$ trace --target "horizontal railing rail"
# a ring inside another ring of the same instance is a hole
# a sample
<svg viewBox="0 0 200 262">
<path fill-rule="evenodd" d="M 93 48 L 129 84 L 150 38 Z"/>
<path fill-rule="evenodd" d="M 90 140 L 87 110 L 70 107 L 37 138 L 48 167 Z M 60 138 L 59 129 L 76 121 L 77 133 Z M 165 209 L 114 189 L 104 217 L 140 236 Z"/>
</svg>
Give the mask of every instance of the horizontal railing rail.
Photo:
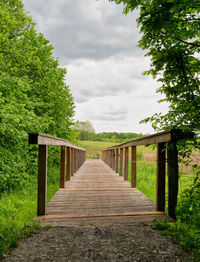
<svg viewBox="0 0 200 262">
<path fill-rule="evenodd" d="M 86 159 L 86 150 L 64 139 L 59 138 L 39 133 L 29 133 L 29 144 L 35 144 L 39 146 L 38 151 L 38 191 L 37 212 L 37 216 L 41 216 L 46 214 L 46 209 L 47 177 L 47 173 L 48 151 L 48 146 L 61 146 L 60 159 L 60 188 L 65 188 L 65 181 L 70 181 L 71 176 L 73 176 L 83 163 Z"/>
<path fill-rule="evenodd" d="M 62 146 L 64 146 L 84 151 L 86 150 L 72 143 L 67 140 L 63 139 L 48 135 L 40 133 L 29 133 L 29 144 L 47 145 Z"/>
<path fill-rule="evenodd" d="M 167 161 L 168 187 L 168 213 L 171 217 L 175 218 L 175 209 L 177 204 L 178 188 L 178 160 L 177 141 L 184 139 L 194 139 L 194 132 L 184 132 L 179 129 L 173 129 L 171 130 L 165 131 L 133 140 L 110 147 L 106 148 L 102 153 L 102 157 L 103 161 L 111 167 L 117 173 L 122 176 L 123 174 L 123 168 L 124 170 L 124 180 L 127 181 L 128 179 L 129 146 L 131 149 L 131 187 L 136 187 L 136 147 L 142 145 L 157 144 L 157 167 L 156 190 L 156 211 L 165 211 L 165 183 L 166 163 Z M 171 146 L 166 147 L 166 143 L 169 143 L 170 142 Z"/>
</svg>

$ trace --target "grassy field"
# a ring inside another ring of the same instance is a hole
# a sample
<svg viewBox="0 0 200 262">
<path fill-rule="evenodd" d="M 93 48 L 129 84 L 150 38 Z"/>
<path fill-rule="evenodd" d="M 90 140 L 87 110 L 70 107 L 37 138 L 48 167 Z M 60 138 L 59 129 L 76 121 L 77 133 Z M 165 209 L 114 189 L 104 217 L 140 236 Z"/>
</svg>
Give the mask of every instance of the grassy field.
<svg viewBox="0 0 200 262">
<path fill-rule="evenodd" d="M 78 144 L 82 147 L 86 149 L 102 149 L 112 146 L 119 144 L 117 143 L 109 142 L 93 141 L 79 141 Z"/>
</svg>

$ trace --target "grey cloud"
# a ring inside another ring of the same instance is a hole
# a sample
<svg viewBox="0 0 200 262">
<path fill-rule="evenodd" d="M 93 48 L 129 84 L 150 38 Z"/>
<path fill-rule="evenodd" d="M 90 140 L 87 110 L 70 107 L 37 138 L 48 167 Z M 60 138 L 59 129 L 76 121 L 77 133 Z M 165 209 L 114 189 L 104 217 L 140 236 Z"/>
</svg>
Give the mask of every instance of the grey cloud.
<svg viewBox="0 0 200 262">
<path fill-rule="evenodd" d="M 137 34 L 135 33 L 136 27 L 135 23 L 136 15 L 134 14 L 127 16 L 122 15 L 122 8 L 106 1 L 96 1 L 84 0 L 86 1 L 78 0 L 74 1 L 72 0 L 64 1 L 42 0 L 38 1 L 34 0 L 24 0 L 25 6 L 32 14 L 34 19 L 40 21 L 38 25 L 38 31 L 44 32 L 46 37 L 51 41 L 55 48 L 54 55 L 59 57 L 62 64 L 68 63 L 74 59 L 86 58 L 98 60 L 107 58 L 117 54 L 122 55 L 133 54 L 137 55 L 141 51 L 136 46 L 136 38 L 138 38 Z M 102 8 L 103 10 L 103 17 L 97 11 Z M 88 4 L 94 5 L 94 10 L 90 10 Z M 92 14 L 95 10 L 96 17 Z"/>
<path fill-rule="evenodd" d="M 100 110 L 102 111 L 95 114 L 91 115 L 91 119 L 95 120 L 96 121 L 121 121 L 126 119 L 127 118 L 128 110 L 126 106 L 125 106 L 121 108 L 115 108 L 112 106 L 110 106 L 110 108 L 105 109 L 107 110 Z"/>
</svg>

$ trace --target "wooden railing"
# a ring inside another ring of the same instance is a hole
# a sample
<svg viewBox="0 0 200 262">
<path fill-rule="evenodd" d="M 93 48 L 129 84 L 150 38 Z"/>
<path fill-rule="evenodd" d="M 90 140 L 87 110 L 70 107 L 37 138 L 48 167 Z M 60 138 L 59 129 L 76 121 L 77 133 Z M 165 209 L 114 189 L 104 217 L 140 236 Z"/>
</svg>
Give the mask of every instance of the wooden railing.
<svg viewBox="0 0 200 262">
<path fill-rule="evenodd" d="M 168 187 L 168 212 L 169 216 L 175 218 L 175 209 L 177 204 L 178 186 L 178 154 L 176 145 L 178 140 L 185 139 L 191 139 L 195 136 L 193 132 L 183 132 L 180 130 L 176 129 L 162 132 L 156 134 L 133 140 L 111 147 L 105 149 L 102 154 L 102 158 L 106 164 L 107 164 L 114 170 L 122 176 L 124 166 L 124 180 L 128 181 L 128 171 L 129 151 L 129 147 L 131 147 L 131 187 L 136 187 L 136 146 L 143 145 L 157 144 L 157 169 L 156 192 L 156 211 L 165 211 L 165 183 L 166 163 L 167 161 Z M 166 148 L 166 143 L 169 143 L 167 147 Z M 166 150 L 167 152 L 167 158 L 166 155 Z"/>
<path fill-rule="evenodd" d="M 61 146 L 60 161 L 60 188 L 65 188 L 65 180 L 69 181 L 71 176 L 75 173 L 84 162 L 86 158 L 86 153 L 85 149 L 81 148 L 66 140 L 39 133 L 29 133 L 29 144 L 35 144 L 39 145 L 38 152 L 38 196 L 37 211 L 37 215 L 40 216 L 45 215 L 46 211 L 46 200 L 47 170 L 48 146 Z"/>
</svg>

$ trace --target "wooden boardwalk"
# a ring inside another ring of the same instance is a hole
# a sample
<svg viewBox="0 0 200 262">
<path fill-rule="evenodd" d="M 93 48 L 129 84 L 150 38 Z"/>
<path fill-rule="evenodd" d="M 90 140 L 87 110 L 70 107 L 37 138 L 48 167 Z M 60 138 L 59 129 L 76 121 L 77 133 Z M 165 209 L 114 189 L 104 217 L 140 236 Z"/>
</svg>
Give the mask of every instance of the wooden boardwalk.
<svg viewBox="0 0 200 262">
<path fill-rule="evenodd" d="M 59 190 L 47 205 L 47 215 L 38 218 L 42 224 L 47 224 L 49 223 L 56 226 L 76 223 L 79 224 L 88 224 L 97 222 L 106 223 L 115 223 L 115 224 L 140 222 L 145 223 L 152 222 L 155 217 L 161 219 L 167 216 L 164 213 L 155 211 L 155 204 L 139 190 L 135 188 L 132 188 L 129 182 L 124 181 L 124 178 L 115 173 L 112 169 L 101 160 L 90 159 L 85 161 L 85 162 L 77 172 L 71 177 L 71 181 L 66 182 L 65 188 Z"/>
</svg>

